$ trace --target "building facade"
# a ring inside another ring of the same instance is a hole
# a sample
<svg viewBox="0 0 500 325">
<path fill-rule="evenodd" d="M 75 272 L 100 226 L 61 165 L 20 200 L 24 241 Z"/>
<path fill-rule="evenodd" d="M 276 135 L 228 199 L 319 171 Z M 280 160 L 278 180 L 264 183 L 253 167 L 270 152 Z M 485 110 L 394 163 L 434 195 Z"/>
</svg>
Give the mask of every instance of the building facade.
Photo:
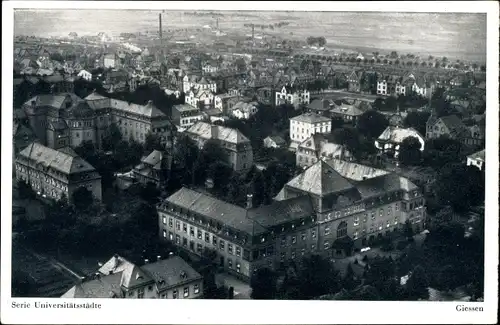
<svg viewBox="0 0 500 325">
<path fill-rule="evenodd" d="M 306 105 L 310 103 L 310 92 L 306 90 L 302 90 L 294 89 L 285 85 L 280 92 L 276 92 L 275 97 L 275 104 L 276 106 L 284 104 L 289 104 L 293 105 L 297 110 L 300 105 Z"/>
<path fill-rule="evenodd" d="M 55 150 L 35 142 L 33 142 L 20 152 L 17 156 L 15 162 L 15 167 L 16 179 L 25 182 L 30 185 L 37 194 L 46 197 L 56 200 L 66 198 L 71 202 L 72 195 L 78 188 L 83 187 L 90 191 L 96 200 L 100 201 L 102 197 L 101 178 L 95 168 L 76 154 L 73 150 L 66 148 Z"/>
<path fill-rule="evenodd" d="M 375 141 L 375 147 L 382 153 L 391 153 L 396 159 L 399 155 L 399 151 L 401 143 L 407 138 L 412 137 L 418 140 L 421 146 L 419 151 L 423 152 L 425 145 L 425 140 L 423 136 L 416 130 L 412 128 L 403 128 L 392 126 L 388 126 L 382 133 Z"/>
<path fill-rule="evenodd" d="M 290 137 L 291 141 L 295 144 L 295 148 L 302 142 L 308 138 L 312 135 L 318 133 L 323 133 L 327 134 L 331 132 L 331 119 L 324 116 L 313 113 L 306 113 L 301 115 L 294 117 L 290 119 Z"/>
<path fill-rule="evenodd" d="M 216 125 L 212 125 L 205 122 L 198 122 L 184 132 L 202 148 L 207 141 L 212 140 L 217 142 L 227 154 L 227 159 L 226 163 L 235 171 L 248 171 L 253 165 L 253 150 L 249 139 L 238 130 Z"/>
<path fill-rule="evenodd" d="M 174 105 L 172 109 L 172 119 L 174 123 L 178 128 L 185 129 L 190 127 L 199 121 L 203 120 L 203 116 L 199 108 L 197 107 L 186 104 L 179 105 Z"/>
</svg>

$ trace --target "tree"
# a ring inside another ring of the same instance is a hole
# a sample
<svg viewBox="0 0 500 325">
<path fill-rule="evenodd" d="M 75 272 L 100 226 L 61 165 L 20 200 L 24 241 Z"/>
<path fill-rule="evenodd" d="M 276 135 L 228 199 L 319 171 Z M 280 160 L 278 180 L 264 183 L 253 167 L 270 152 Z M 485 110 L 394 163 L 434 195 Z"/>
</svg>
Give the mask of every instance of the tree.
<svg viewBox="0 0 500 325">
<path fill-rule="evenodd" d="M 375 138 L 379 136 L 387 127 L 389 123 L 387 119 L 384 115 L 373 110 L 368 110 L 370 111 L 364 112 L 358 119 L 356 128 L 363 134 L 370 138 Z"/>
<path fill-rule="evenodd" d="M 271 270 L 267 268 L 262 268 L 257 270 L 256 275 L 252 276 L 250 285 L 252 289 L 251 294 L 251 299 L 269 299 L 267 300 L 275 299 L 276 295 L 276 291 L 277 277 L 276 273 Z"/>
<path fill-rule="evenodd" d="M 342 118 L 338 116 L 333 116 L 331 120 L 332 125 L 331 129 L 333 134 L 333 130 L 340 128 L 343 126 L 344 122 L 343 118 Z"/>
<path fill-rule="evenodd" d="M 116 124 L 112 123 L 109 128 L 107 133 L 104 137 L 102 141 L 103 148 L 105 151 L 109 150 L 114 151 L 119 142 L 122 140 L 122 134 L 120 130 Z"/>
<path fill-rule="evenodd" d="M 330 261 L 318 255 L 313 255 L 303 259 L 299 269 L 299 274 L 298 279 L 300 279 L 300 283 L 298 287 L 301 299 L 309 299 L 326 294 L 337 293 L 340 289 L 340 280 L 338 271 L 336 271 Z"/>
<path fill-rule="evenodd" d="M 79 210 L 84 210 L 88 208 L 93 204 L 94 198 L 92 194 L 87 188 L 84 187 L 80 187 L 72 193 L 72 202 L 78 211 Z"/>
<path fill-rule="evenodd" d="M 393 58 L 394 59 L 399 57 L 397 52 L 396 51 L 392 51 L 390 54 L 390 58 Z"/>
<path fill-rule="evenodd" d="M 440 168 L 444 166 L 461 160 L 465 158 L 463 151 L 463 146 L 461 142 L 446 136 L 442 136 L 437 138 L 431 139 L 426 143 L 426 149 L 424 152 L 424 159 L 425 165 L 430 166 L 436 168 Z"/>
<path fill-rule="evenodd" d="M 403 227 L 403 233 L 407 239 L 409 239 L 413 238 L 414 232 L 410 221 L 408 220 L 406 220 Z"/>
<path fill-rule="evenodd" d="M 21 180 L 17 183 L 18 185 L 17 190 L 18 188 L 19 197 L 22 199 L 33 199 L 36 197 L 36 193 L 35 192 L 32 188 L 27 182 Z"/>
<path fill-rule="evenodd" d="M 201 153 L 205 158 L 207 163 L 210 164 L 217 162 L 227 162 L 228 160 L 228 155 L 227 153 L 216 140 L 208 140 L 204 145 L 202 150 Z"/>
<path fill-rule="evenodd" d="M 266 188 L 265 181 L 262 172 L 258 171 L 256 171 L 252 179 L 251 184 L 251 189 L 253 196 L 253 205 L 256 207 L 260 206 L 266 199 L 268 195 Z"/>
<path fill-rule="evenodd" d="M 422 145 L 418 139 L 411 136 L 404 139 L 401 144 L 399 150 L 399 154 L 398 158 L 400 163 L 405 166 L 415 165 L 419 163 L 421 158 L 421 149 Z"/>
<path fill-rule="evenodd" d="M 421 266 L 417 265 L 414 269 L 406 284 L 406 288 L 409 300 L 427 300 L 429 296 L 428 289 L 429 282 L 426 273 L 425 269 Z"/>
<path fill-rule="evenodd" d="M 426 134 L 426 124 L 430 116 L 430 113 L 428 112 L 411 111 L 407 115 L 404 120 L 404 125 L 407 127 L 411 127 L 415 129 L 421 134 Z"/>
<path fill-rule="evenodd" d="M 150 153 L 155 150 L 162 151 L 165 149 L 161 144 L 159 136 L 149 133 L 146 136 L 144 144 L 144 152 L 146 153 Z"/>
</svg>

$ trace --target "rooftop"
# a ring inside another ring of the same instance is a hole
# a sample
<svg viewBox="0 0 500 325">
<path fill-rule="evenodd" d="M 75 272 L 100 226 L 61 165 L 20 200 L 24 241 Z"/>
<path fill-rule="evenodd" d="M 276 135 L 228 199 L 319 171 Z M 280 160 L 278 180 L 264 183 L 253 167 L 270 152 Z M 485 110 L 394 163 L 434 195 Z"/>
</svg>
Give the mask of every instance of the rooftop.
<svg viewBox="0 0 500 325">
<path fill-rule="evenodd" d="M 378 140 L 389 141 L 395 143 L 402 143 L 403 140 L 409 137 L 414 137 L 418 139 L 423 139 L 423 137 L 418 131 L 413 128 L 403 128 L 392 126 L 388 126 L 382 133 L 378 138 Z"/>
<path fill-rule="evenodd" d="M 314 113 L 306 113 L 292 118 L 289 120 L 294 120 L 299 122 L 312 124 L 317 123 L 327 122 L 331 122 L 332 121 L 328 118 Z"/>
<path fill-rule="evenodd" d="M 203 277 L 179 256 L 172 256 L 172 257 L 142 266 L 142 268 L 149 276 L 155 280 L 158 290 L 162 290 L 167 288 L 176 286 L 188 281 L 192 281 Z"/>
<path fill-rule="evenodd" d="M 222 126 L 212 125 L 208 123 L 204 122 L 198 122 L 190 127 L 186 132 L 193 134 L 205 139 L 216 139 L 222 141 L 236 144 L 243 143 L 248 143 L 251 141 L 238 130 Z"/>
</svg>

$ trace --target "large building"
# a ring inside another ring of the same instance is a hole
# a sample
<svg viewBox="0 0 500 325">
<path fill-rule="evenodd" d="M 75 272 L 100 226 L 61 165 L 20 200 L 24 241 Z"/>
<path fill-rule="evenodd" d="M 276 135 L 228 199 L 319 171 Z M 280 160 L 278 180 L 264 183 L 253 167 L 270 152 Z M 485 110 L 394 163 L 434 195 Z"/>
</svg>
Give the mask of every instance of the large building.
<svg viewBox="0 0 500 325">
<path fill-rule="evenodd" d="M 249 139 L 238 130 L 216 125 L 212 125 L 205 122 L 197 122 L 197 123 L 184 132 L 202 148 L 207 141 L 214 140 L 226 151 L 228 158 L 227 163 L 236 171 L 245 171 L 249 169 L 253 166 L 253 150 Z"/>
<path fill-rule="evenodd" d="M 115 298 L 138 299 L 194 299 L 203 297 L 203 277 L 199 274 L 181 258 L 177 256 L 173 256 L 166 259 L 159 259 L 155 262 L 146 264 L 140 267 L 132 263 L 119 255 L 114 255 L 109 261 L 104 264 L 92 278 L 84 280 L 73 287 L 64 294 L 61 298 Z"/>
<path fill-rule="evenodd" d="M 108 133 L 110 125 L 114 123 L 119 127 L 124 140 L 133 139 L 143 144 L 148 133 L 157 135 L 164 146 L 170 146 L 172 139 L 172 125 L 167 116 L 150 102 L 145 105 L 139 105 L 102 96 L 96 93 L 92 93 L 83 100 L 74 94 L 68 93 L 63 93 L 56 95 L 41 95 L 33 97 L 23 105 L 28 121 L 38 140 L 43 144 L 55 149 L 67 147 L 77 147 L 85 141 L 90 141 L 100 148 L 104 137 Z"/>
<path fill-rule="evenodd" d="M 318 133 L 322 133 L 327 134 L 331 132 L 331 119 L 324 116 L 313 113 L 307 113 L 294 117 L 290 119 L 290 138 L 292 142 L 290 146 L 291 149 L 295 150 L 298 146 L 301 143 L 312 135 Z"/>
<path fill-rule="evenodd" d="M 262 267 L 278 268 L 288 261 L 296 261 L 305 255 L 319 254 L 329 257 L 340 257 L 351 254 L 352 250 L 370 244 L 375 238 L 385 236 L 398 229 L 408 220 L 417 231 L 422 229 L 425 216 L 424 198 L 418 187 L 407 179 L 390 172 L 336 159 L 326 161 L 322 159 L 286 184 L 271 204 L 253 209 L 250 202 L 245 208 L 230 204 L 194 190 L 183 188 L 172 195 L 158 206 L 160 237 L 200 256 L 207 249 L 216 251 L 220 265 L 227 271 L 248 280 L 256 270 Z"/>
<path fill-rule="evenodd" d="M 42 145 L 34 141 L 24 149 L 20 151 L 16 158 L 15 165 L 16 179 L 25 182 L 30 185 L 37 194 L 53 199 L 58 200 L 64 197 L 70 201 L 73 193 L 79 188 L 83 187 L 89 190 L 93 195 L 96 200 L 101 200 L 102 196 L 101 181 L 101 177 L 94 167 L 80 157 L 71 148 L 63 148 L 59 150 L 55 150 Z"/>
<path fill-rule="evenodd" d="M 203 115 L 198 107 L 187 104 L 182 104 L 178 105 L 174 105 L 172 109 L 172 119 L 178 130 L 182 131 L 190 127 L 199 121 L 203 120 Z"/>
<path fill-rule="evenodd" d="M 215 93 L 217 92 L 217 88 L 216 83 L 205 77 L 201 77 L 194 75 L 190 77 L 190 76 L 187 75 L 183 77 L 183 91 L 186 95 L 187 94 L 192 90 L 207 90 L 213 92 L 211 93 Z"/>
</svg>

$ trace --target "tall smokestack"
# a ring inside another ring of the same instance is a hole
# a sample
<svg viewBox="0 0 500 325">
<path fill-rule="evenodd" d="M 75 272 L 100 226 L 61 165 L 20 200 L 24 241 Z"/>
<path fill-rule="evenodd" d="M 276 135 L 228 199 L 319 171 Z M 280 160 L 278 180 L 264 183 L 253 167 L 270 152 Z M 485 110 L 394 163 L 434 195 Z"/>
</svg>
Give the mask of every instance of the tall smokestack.
<svg viewBox="0 0 500 325">
<path fill-rule="evenodd" d="M 163 45 L 162 32 L 162 16 L 160 12 L 159 17 L 159 32 L 160 44 Z"/>
<path fill-rule="evenodd" d="M 255 27 L 253 23 L 252 25 L 252 42 L 254 42 L 254 31 Z"/>
</svg>

